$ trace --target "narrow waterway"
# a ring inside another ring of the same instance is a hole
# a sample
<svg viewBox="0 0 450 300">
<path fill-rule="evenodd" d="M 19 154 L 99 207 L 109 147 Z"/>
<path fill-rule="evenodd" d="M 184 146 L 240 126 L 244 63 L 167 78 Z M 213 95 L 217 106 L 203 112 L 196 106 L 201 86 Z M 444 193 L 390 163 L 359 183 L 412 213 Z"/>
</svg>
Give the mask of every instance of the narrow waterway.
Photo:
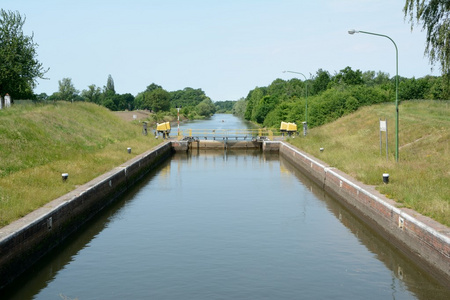
<svg viewBox="0 0 450 300">
<path fill-rule="evenodd" d="M 112 207 L 107 210 L 5 291 L 0 299 L 275 299 L 450 299 L 450 291 L 425 273 L 305 177 L 289 163 L 275 154 L 264 154 L 258 151 L 195 151 L 175 155 L 150 174 Z M 209 120 L 223 126 L 247 126 L 241 121 L 231 116 L 219 116 Z M 207 128 L 214 128 L 212 123 L 205 122 Z"/>
</svg>

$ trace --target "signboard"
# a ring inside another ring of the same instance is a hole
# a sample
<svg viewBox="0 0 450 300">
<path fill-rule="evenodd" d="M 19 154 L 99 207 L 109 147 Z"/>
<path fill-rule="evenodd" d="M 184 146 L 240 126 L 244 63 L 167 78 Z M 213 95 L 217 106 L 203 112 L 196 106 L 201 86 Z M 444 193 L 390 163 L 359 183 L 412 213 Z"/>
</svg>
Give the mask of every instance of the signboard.
<svg viewBox="0 0 450 300">
<path fill-rule="evenodd" d="M 388 140 L 387 123 L 387 118 L 386 120 L 382 120 L 380 119 L 380 155 L 382 154 L 382 132 L 385 132 L 386 144 L 386 158 L 388 161 Z"/>
<path fill-rule="evenodd" d="M 384 120 L 380 120 L 380 131 L 385 132 L 387 131 L 387 127 L 386 120 L 382 121 Z"/>
</svg>

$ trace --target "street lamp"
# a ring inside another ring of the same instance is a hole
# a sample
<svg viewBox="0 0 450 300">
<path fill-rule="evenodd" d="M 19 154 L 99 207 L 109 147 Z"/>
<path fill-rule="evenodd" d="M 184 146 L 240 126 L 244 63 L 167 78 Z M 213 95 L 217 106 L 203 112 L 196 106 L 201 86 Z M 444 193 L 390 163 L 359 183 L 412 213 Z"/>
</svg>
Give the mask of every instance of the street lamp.
<svg viewBox="0 0 450 300">
<path fill-rule="evenodd" d="M 298 74 L 302 75 L 305 79 L 306 91 L 306 97 L 305 115 L 304 130 L 304 134 L 306 137 L 307 129 L 307 124 L 308 100 L 308 88 L 307 79 L 305 75 L 299 72 L 291 71 L 283 71 L 283 73 L 291 73 Z"/>
<path fill-rule="evenodd" d="M 379 36 L 387 38 L 394 44 L 396 52 L 396 82 L 395 80 L 396 86 L 396 98 L 395 102 L 396 108 L 396 150 L 395 155 L 397 163 L 399 159 L 399 140 L 398 135 L 399 119 L 398 98 L 398 49 L 396 44 L 393 39 L 386 35 L 375 33 L 364 31 L 358 31 L 353 29 L 348 31 L 348 33 L 352 35 L 355 33 L 362 33 L 372 35 Z"/>
</svg>

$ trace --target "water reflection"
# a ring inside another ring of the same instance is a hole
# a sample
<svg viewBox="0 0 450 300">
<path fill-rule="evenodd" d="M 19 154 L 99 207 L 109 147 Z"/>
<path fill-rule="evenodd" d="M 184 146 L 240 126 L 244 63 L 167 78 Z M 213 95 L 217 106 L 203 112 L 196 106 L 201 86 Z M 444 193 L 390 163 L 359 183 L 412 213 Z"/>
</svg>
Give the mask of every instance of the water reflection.
<svg viewBox="0 0 450 300">
<path fill-rule="evenodd" d="M 84 227 L 83 231 L 71 238 L 6 290 L 1 291 L 0 299 L 61 299 L 60 294 L 73 298 L 86 299 L 218 299 L 326 299 L 373 298 L 412 299 L 450 299 L 450 292 L 425 273 L 347 210 L 277 154 L 264 154 L 257 150 L 229 151 L 198 151 L 173 155 L 114 205 Z"/>
<path fill-rule="evenodd" d="M 342 205 L 334 199 L 301 172 L 290 164 L 288 161 L 280 157 L 281 166 L 293 174 L 320 200 L 325 203 L 328 210 L 359 240 L 360 244 L 365 246 L 374 256 L 378 260 L 382 262 L 391 272 L 392 280 L 391 286 L 392 294 L 392 299 L 396 299 L 396 295 L 400 291 L 408 290 L 414 294 L 417 299 L 448 299 L 450 295 L 450 291 L 444 287 L 434 278 L 415 265 L 414 262 L 390 244 L 376 232 L 367 226 L 359 219 Z M 359 270 L 353 270 L 356 276 Z"/>
</svg>

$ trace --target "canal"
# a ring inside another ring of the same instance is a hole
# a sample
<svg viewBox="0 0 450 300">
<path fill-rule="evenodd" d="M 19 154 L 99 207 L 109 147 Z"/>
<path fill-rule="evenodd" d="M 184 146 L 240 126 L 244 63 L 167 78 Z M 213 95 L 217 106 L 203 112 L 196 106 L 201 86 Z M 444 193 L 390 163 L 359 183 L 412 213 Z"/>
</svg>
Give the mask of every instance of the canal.
<svg viewBox="0 0 450 300">
<path fill-rule="evenodd" d="M 276 299 L 450 299 L 450 292 L 370 229 L 285 160 L 277 154 L 264 154 L 256 150 L 228 151 L 200 151 L 179 153 L 163 163 L 117 202 L 62 245 L 1 293 L 0 299 Z M 243 128 L 248 125 L 231 115 L 216 115 L 210 120 L 182 125 L 194 128 Z"/>
</svg>

